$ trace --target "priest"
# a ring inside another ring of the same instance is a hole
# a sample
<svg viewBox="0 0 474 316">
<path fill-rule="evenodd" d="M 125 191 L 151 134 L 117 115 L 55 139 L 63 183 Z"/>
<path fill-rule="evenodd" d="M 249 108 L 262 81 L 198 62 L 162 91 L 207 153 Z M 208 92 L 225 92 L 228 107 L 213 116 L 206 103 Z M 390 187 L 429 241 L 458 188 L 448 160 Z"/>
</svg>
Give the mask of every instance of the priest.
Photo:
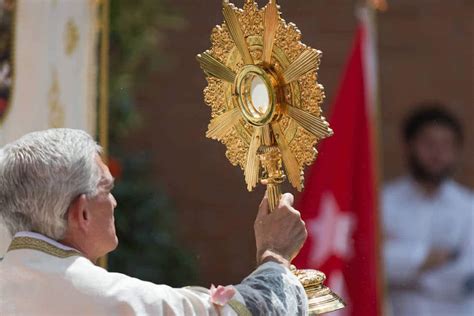
<svg viewBox="0 0 474 316">
<path fill-rule="evenodd" d="M 256 242 L 258 268 L 239 284 L 206 288 L 195 287 L 173 288 L 144 281 L 121 274 L 108 272 L 95 264 L 98 258 L 115 249 L 118 243 L 114 225 L 114 209 L 118 205 L 112 194 L 114 180 L 100 156 L 101 149 L 90 135 L 82 131 L 70 129 L 51 129 L 28 134 L 0 149 L 0 216 L 14 237 L 0 265 L 0 315 L 307 315 L 307 300 L 303 287 L 289 269 L 289 264 L 299 251 L 306 237 L 306 229 L 298 211 L 292 207 L 293 197 L 289 194 L 283 195 L 279 205 L 273 212 L 269 212 L 267 198 L 262 200 L 254 226 Z"/>
</svg>

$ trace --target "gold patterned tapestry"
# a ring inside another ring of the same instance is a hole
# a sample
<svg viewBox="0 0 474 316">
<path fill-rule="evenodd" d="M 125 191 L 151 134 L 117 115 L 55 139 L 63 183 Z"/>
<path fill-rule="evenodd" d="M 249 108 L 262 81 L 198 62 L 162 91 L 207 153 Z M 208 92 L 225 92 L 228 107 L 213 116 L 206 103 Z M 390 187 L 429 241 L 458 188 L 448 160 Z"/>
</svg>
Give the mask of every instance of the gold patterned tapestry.
<svg viewBox="0 0 474 316">
<path fill-rule="evenodd" d="M 51 127 L 70 127 L 83 129 L 95 133 L 97 88 L 97 36 L 99 28 L 98 9 L 100 0 L 0 0 L 0 146 L 30 131 L 44 129 Z"/>
<path fill-rule="evenodd" d="M 102 0 L 0 0 L 0 147 L 28 132 L 55 127 L 66 127 L 82 129 L 94 135 L 96 127 L 97 99 L 97 80 L 99 17 L 99 7 Z M 8 242 L 0 226 L 0 258 Z"/>
</svg>

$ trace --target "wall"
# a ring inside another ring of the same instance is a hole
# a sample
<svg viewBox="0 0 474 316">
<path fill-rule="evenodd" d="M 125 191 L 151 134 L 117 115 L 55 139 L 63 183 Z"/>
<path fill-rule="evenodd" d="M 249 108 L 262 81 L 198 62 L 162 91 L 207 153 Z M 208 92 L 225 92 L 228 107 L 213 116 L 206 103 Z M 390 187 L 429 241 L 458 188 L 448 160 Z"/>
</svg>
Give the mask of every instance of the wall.
<svg viewBox="0 0 474 316">
<path fill-rule="evenodd" d="M 447 103 L 450 109 L 461 121 L 465 129 L 465 146 L 457 176 L 458 180 L 474 188 L 474 164 L 472 160 L 474 153 L 474 130 L 471 122 L 474 117 L 474 1 L 464 0 L 443 1 L 427 0 L 410 1 L 400 0 L 391 2 L 391 9 L 379 17 L 379 32 L 381 99 L 382 147 L 385 178 L 391 178 L 399 174 L 404 168 L 403 162 L 400 158 L 400 123 L 417 101 L 434 99 Z"/>
</svg>

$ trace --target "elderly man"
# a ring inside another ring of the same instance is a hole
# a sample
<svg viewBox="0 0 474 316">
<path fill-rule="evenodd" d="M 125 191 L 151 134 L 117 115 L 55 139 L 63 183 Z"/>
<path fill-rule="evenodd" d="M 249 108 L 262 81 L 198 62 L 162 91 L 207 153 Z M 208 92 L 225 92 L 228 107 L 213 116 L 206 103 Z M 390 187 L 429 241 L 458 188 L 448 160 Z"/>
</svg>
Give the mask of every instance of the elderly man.
<svg viewBox="0 0 474 316">
<path fill-rule="evenodd" d="M 190 287 L 178 289 L 143 281 L 118 273 L 110 273 L 94 264 L 98 258 L 115 249 L 118 243 L 114 225 L 114 208 L 118 204 L 111 193 L 114 181 L 107 167 L 100 158 L 100 148 L 90 136 L 83 131 L 68 129 L 52 129 L 29 134 L 6 146 L 0 152 L 0 216 L 14 237 L 0 266 L 0 315 L 283 315 L 307 315 L 307 300 L 303 287 L 289 270 L 289 264 L 301 247 L 306 237 L 306 230 L 298 212 L 292 207 L 293 199 L 289 194 L 283 196 L 279 206 L 274 212 L 269 213 L 266 197 L 261 203 L 255 224 L 258 268 L 238 285 L 209 289 Z"/>
</svg>

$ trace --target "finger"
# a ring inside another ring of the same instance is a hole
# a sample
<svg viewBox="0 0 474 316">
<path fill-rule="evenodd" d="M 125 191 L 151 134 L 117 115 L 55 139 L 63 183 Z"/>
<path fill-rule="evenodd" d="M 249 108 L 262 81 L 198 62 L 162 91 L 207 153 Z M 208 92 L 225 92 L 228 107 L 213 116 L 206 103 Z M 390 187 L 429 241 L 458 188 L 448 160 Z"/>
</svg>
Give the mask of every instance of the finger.
<svg viewBox="0 0 474 316">
<path fill-rule="evenodd" d="M 268 198 L 267 195 L 265 195 L 260 204 L 259 209 L 257 214 L 257 218 L 259 218 L 267 215 L 270 213 L 269 208 Z"/>
<path fill-rule="evenodd" d="M 301 218 L 300 222 L 305 229 L 307 228 L 306 225 L 305 221 L 302 219 Z"/>
<path fill-rule="evenodd" d="M 259 208 L 261 207 L 265 200 L 266 198 L 268 201 L 268 196 L 267 192 L 268 194 L 267 190 L 266 190 L 262 199 L 261 203 L 259 204 Z"/>
<path fill-rule="evenodd" d="M 302 218 L 301 214 L 298 210 L 293 207 L 288 205 L 286 202 L 282 202 L 282 204 L 278 207 L 279 212 L 283 212 L 290 216 L 292 218 L 301 220 Z M 297 223 L 296 221 L 295 223 Z"/>
<path fill-rule="evenodd" d="M 285 195 L 284 193 L 280 199 L 279 206 L 280 207 L 287 206 L 291 207 L 293 205 L 294 201 L 294 196 L 290 193 L 285 193 Z"/>
<path fill-rule="evenodd" d="M 292 207 L 289 208 L 289 209 L 291 213 L 292 213 L 297 217 L 300 219 L 302 218 L 301 215 L 301 213 L 299 211 Z"/>
<path fill-rule="evenodd" d="M 301 230 L 302 228 L 302 233 L 304 237 L 305 241 L 308 235 L 308 232 L 306 227 L 304 221 L 301 221 L 302 226 Z"/>
</svg>

